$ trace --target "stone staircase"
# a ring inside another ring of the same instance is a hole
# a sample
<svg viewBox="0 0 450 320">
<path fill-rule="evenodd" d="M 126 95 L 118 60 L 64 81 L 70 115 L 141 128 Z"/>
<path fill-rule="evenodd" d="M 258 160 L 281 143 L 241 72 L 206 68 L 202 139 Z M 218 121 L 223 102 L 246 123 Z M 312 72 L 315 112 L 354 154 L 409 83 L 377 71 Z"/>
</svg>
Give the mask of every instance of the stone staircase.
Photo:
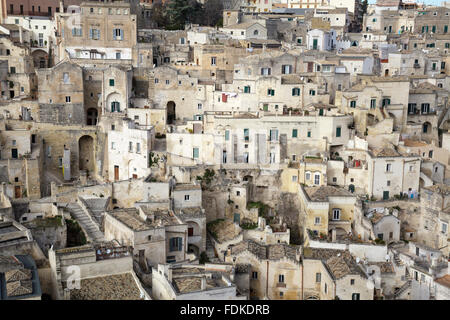
<svg viewBox="0 0 450 320">
<path fill-rule="evenodd" d="M 411 284 L 412 280 L 409 280 L 405 282 L 406 283 L 401 286 L 394 294 L 394 299 L 398 299 L 403 293 L 411 287 Z"/>
<path fill-rule="evenodd" d="M 394 253 L 394 261 L 397 266 L 403 266 L 404 264 L 397 253 Z"/>
<path fill-rule="evenodd" d="M 88 238 L 93 242 L 101 242 L 105 241 L 104 235 L 99 229 L 97 225 L 93 222 L 91 218 L 82 208 L 78 203 L 69 203 L 67 208 L 70 212 L 71 216 L 76 219 L 80 226 L 85 232 Z"/>
<path fill-rule="evenodd" d="M 218 258 L 215 255 L 213 243 L 211 241 L 209 235 L 207 235 L 206 240 L 206 254 L 210 262 L 220 262 Z"/>
</svg>

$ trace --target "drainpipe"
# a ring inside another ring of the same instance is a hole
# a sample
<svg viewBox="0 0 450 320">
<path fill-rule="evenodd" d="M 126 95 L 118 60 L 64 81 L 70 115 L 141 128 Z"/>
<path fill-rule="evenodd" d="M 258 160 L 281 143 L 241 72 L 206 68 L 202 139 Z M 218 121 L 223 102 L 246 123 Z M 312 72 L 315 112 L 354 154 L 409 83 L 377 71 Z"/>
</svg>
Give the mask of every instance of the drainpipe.
<svg viewBox="0 0 450 320">
<path fill-rule="evenodd" d="M 267 268 L 266 273 L 267 271 L 266 280 L 266 298 L 269 299 L 268 294 L 268 284 L 269 268 L 269 261 L 267 261 L 267 266 L 266 270 Z"/>
</svg>

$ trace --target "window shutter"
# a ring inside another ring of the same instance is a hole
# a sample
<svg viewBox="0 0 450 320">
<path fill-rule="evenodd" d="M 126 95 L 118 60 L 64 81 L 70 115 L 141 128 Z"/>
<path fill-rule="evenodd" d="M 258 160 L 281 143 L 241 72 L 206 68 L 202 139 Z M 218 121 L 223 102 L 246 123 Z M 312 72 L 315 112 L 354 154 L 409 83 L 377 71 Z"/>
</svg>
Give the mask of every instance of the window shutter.
<svg viewBox="0 0 450 320">
<path fill-rule="evenodd" d="M 89 38 L 92 39 L 93 39 L 93 29 L 89 29 Z"/>
<path fill-rule="evenodd" d="M 183 238 L 179 237 L 176 239 L 178 240 L 177 243 L 178 241 L 177 245 L 178 251 L 182 251 L 182 239 Z"/>
<path fill-rule="evenodd" d="M 116 30 L 118 29 L 113 29 L 113 39 L 116 40 Z"/>
<path fill-rule="evenodd" d="M 77 29 L 73 28 L 72 29 L 72 36 L 75 36 L 76 31 L 75 33 L 75 30 Z"/>
</svg>

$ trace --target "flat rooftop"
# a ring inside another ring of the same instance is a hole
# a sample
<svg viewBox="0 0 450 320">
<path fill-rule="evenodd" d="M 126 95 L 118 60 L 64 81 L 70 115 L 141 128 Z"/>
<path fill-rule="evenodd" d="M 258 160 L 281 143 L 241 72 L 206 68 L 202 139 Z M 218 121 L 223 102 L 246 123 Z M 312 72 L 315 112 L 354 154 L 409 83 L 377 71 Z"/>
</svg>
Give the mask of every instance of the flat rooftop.
<svg viewBox="0 0 450 320">
<path fill-rule="evenodd" d="M 140 290 L 136 283 L 136 282 L 131 273 L 127 273 L 123 274 L 113 275 L 103 277 L 99 277 L 87 279 L 82 279 L 80 289 L 72 289 L 70 292 L 70 296 L 71 300 L 142 300 Z"/>
</svg>

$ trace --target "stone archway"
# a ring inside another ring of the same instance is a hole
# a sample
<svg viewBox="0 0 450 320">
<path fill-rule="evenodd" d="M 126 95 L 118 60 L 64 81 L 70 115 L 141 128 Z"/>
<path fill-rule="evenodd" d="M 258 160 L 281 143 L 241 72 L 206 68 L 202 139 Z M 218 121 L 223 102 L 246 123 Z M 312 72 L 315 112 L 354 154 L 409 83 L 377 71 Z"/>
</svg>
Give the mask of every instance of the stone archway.
<svg viewBox="0 0 450 320">
<path fill-rule="evenodd" d="M 175 108 L 176 110 L 176 105 L 174 101 L 169 101 L 167 104 L 167 124 L 174 124 L 176 119 L 176 113 Z"/>
<path fill-rule="evenodd" d="M 35 68 L 47 68 L 49 67 L 48 62 L 48 53 L 43 50 L 39 49 L 32 52 L 33 63 Z"/>
<path fill-rule="evenodd" d="M 89 125 L 97 125 L 98 113 L 97 109 L 93 108 L 89 108 L 86 113 L 86 124 Z"/>
<path fill-rule="evenodd" d="M 94 147 L 94 138 L 88 135 L 85 135 L 80 138 L 78 144 L 79 148 L 79 170 L 85 170 L 89 172 L 93 172 L 95 168 Z"/>
<path fill-rule="evenodd" d="M 422 129 L 422 133 L 426 134 L 430 134 L 432 131 L 432 126 L 430 122 L 425 122 L 424 124 L 423 122 Z"/>
</svg>

